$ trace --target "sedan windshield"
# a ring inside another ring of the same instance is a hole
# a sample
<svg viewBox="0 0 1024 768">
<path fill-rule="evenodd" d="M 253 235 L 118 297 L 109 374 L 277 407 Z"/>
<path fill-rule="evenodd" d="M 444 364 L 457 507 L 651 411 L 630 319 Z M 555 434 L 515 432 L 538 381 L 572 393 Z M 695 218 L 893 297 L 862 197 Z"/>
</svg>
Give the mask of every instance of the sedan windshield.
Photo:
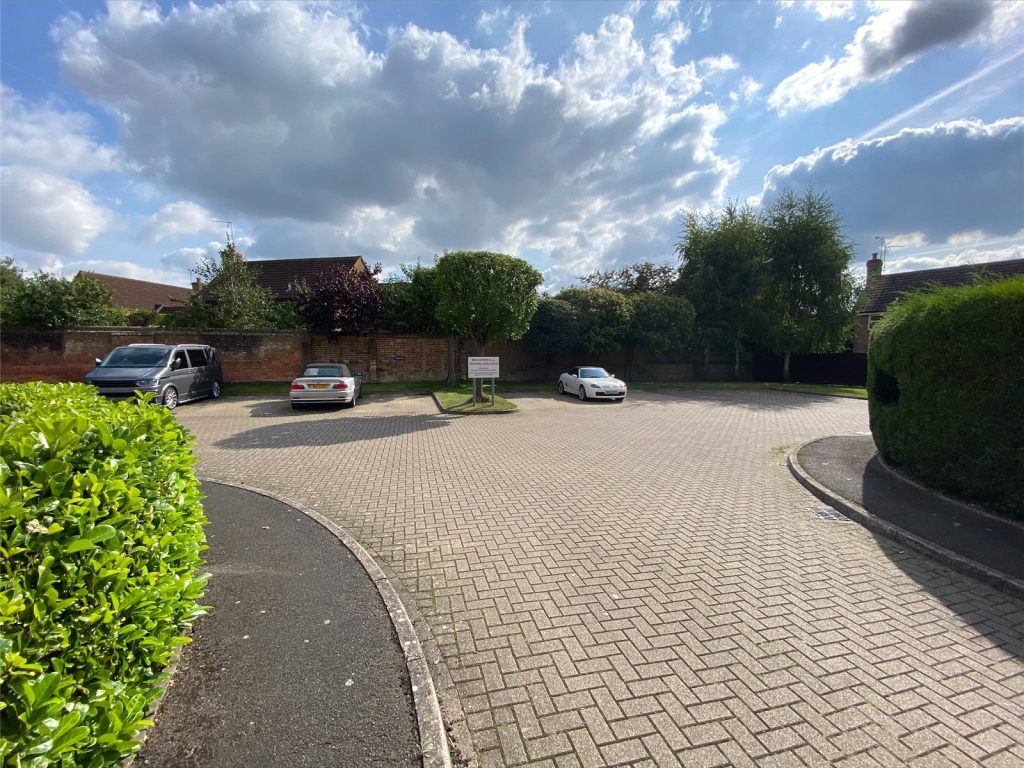
<svg viewBox="0 0 1024 768">
<path fill-rule="evenodd" d="M 343 375 L 340 366 L 308 366 L 302 372 L 301 377 L 342 377 Z"/>
<path fill-rule="evenodd" d="M 602 368 L 581 368 L 579 373 L 580 378 L 609 378 L 609 374 Z"/>
<path fill-rule="evenodd" d="M 165 348 L 129 347 L 122 347 L 114 350 L 100 363 L 100 367 L 109 368 L 151 368 L 165 365 L 170 351 Z"/>
</svg>

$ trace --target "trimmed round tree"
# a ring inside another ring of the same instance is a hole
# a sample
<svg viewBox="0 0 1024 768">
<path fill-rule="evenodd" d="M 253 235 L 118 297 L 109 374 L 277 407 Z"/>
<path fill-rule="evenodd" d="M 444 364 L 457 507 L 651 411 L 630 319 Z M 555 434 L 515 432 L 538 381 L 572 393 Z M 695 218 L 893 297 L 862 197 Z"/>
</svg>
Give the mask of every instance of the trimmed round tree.
<svg viewBox="0 0 1024 768">
<path fill-rule="evenodd" d="M 1024 277 L 910 294 L 888 311 L 882 321 L 872 329 L 868 360 L 868 385 L 871 428 L 878 450 L 885 460 L 932 487 L 975 499 L 1024 518 Z"/>
</svg>

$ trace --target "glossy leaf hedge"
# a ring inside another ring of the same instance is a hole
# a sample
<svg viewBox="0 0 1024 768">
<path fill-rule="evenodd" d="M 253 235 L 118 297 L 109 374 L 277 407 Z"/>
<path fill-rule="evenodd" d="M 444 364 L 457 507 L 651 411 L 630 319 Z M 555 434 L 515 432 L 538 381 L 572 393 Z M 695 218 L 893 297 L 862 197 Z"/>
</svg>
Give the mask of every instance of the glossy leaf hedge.
<svg viewBox="0 0 1024 768">
<path fill-rule="evenodd" d="M 1024 519 L 1024 277 L 912 294 L 890 309 L 872 330 L 868 358 L 868 384 L 871 427 L 878 450 L 885 459 L 930 486 L 981 501 Z"/>
<path fill-rule="evenodd" d="M 108 766 L 138 749 L 137 732 L 147 724 L 147 709 L 158 695 L 163 671 L 178 646 L 188 641 L 182 633 L 202 610 L 198 603 L 207 577 L 197 575 L 205 539 L 200 490 L 193 471 L 192 438 L 167 409 L 141 401 L 109 402 L 83 384 L 0 384 L 0 752 L 3 766 Z"/>
</svg>

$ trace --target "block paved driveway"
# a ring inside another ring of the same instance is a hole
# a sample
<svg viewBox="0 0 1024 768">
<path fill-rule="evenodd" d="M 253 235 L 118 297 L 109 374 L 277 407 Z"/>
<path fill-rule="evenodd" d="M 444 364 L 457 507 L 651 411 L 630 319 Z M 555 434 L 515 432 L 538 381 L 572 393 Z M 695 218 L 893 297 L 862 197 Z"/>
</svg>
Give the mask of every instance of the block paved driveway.
<svg viewBox="0 0 1024 768">
<path fill-rule="evenodd" d="M 633 395 L 625 404 L 589 403 L 539 394 L 517 398 L 522 411 L 508 416 L 447 417 L 426 397 L 369 397 L 354 410 L 293 413 L 284 399 L 232 398 L 183 406 L 178 418 L 196 433 L 203 473 L 280 493 L 326 513 L 356 536 L 399 579 L 432 630 L 457 689 L 480 765 L 558 766 L 644 765 L 729 766 L 1024 766 L 1024 604 L 849 523 L 817 518 L 821 504 L 796 484 L 785 467 L 786 448 L 815 437 L 867 431 L 865 402 L 774 392 L 693 392 Z"/>
</svg>

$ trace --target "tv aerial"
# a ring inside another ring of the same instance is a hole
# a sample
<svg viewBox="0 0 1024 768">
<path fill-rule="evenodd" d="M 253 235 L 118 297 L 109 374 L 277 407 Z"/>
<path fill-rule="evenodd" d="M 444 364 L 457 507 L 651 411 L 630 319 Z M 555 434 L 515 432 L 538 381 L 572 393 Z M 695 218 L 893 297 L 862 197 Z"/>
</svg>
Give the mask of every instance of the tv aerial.
<svg viewBox="0 0 1024 768">
<path fill-rule="evenodd" d="M 874 238 L 880 242 L 879 256 L 884 264 L 890 251 L 898 248 L 905 247 L 902 245 L 894 245 L 890 242 L 898 237 L 896 236 L 877 236 Z"/>
</svg>

